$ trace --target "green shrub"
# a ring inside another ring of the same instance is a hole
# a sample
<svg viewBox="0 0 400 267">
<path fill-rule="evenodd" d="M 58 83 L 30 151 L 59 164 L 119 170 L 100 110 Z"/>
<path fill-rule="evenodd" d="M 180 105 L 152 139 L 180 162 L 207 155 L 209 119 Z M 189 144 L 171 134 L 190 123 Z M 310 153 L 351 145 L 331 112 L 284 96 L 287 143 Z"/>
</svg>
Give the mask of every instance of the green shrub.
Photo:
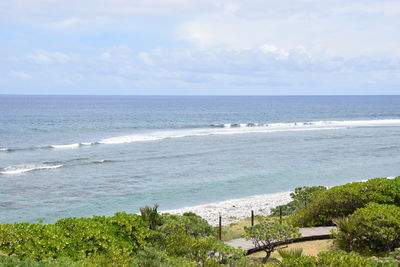
<svg viewBox="0 0 400 267">
<path fill-rule="evenodd" d="M 162 214 L 161 217 L 161 226 L 157 227 L 157 231 L 167 234 L 180 230 L 184 230 L 188 234 L 195 237 L 198 236 L 207 236 L 214 235 L 216 231 L 213 227 L 209 225 L 207 221 L 194 213 L 188 212 L 182 215 Z"/>
<path fill-rule="evenodd" d="M 375 267 L 381 266 L 390 267 L 397 267 L 397 264 L 395 260 L 388 260 L 382 261 L 378 258 L 368 257 L 364 257 L 354 252 L 348 253 L 341 251 L 335 251 L 331 252 L 322 252 L 318 254 L 318 266 L 325 267 L 339 267 L 343 266 L 350 267 L 370 267 L 368 266 Z"/>
<path fill-rule="evenodd" d="M 42 260 L 52 258 L 67 257 L 73 260 L 78 260 L 100 255 L 104 255 L 111 261 L 114 259 L 118 261 L 121 257 L 130 255 L 142 248 L 148 233 L 147 225 L 138 215 L 121 212 L 111 217 L 95 216 L 91 218 L 70 218 L 62 219 L 53 224 L 44 225 L 40 224 L 19 223 L 11 224 L 4 224 L 0 225 L 0 251 L 9 255 L 15 255 L 20 259 L 25 259 Z"/>
<path fill-rule="evenodd" d="M 289 215 L 301 209 L 311 201 L 317 194 L 326 190 L 327 188 L 323 186 L 313 186 L 311 187 L 305 186 L 303 187 L 297 187 L 294 192 L 290 194 L 292 201 L 284 205 L 281 205 L 271 209 L 271 215 L 274 216 L 279 216 L 280 214 L 280 210 L 282 211 L 282 215 L 285 216 Z"/>
<path fill-rule="evenodd" d="M 280 255 L 282 259 L 295 258 L 299 258 L 303 256 L 303 248 L 294 248 L 290 249 L 279 249 L 277 250 L 279 255 Z"/>
<path fill-rule="evenodd" d="M 286 258 L 282 260 L 281 266 L 284 267 L 397 267 L 398 265 L 397 261 L 393 259 L 387 258 L 364 257 L 354 252 L 348 253 L 341 251 L 334 251 L 330 252 L 323 252 L 319 253 L 317 257 L 309 256 L 305 256 L 293 258 Z"/>
<path fill-rule="evenodd" d="M 245 252 L 240 249 L 235 249 L 214 238 L 215 233 L 215 229 L 209 225 L 207 221 L 194 213 L 189 212 L 182 215 L 162 214 L 160 218 L 160 223 L 152 233 L 148 246 L 151 245 L 152 249 L 146 249 L 146 251 L 142 251 L 138 253 L 139 258 L 136 262 L 140 261 L 143 266 L 154 266 L 150 264 L 164 262 L 168 263 L 172 260 L 178 260 L 177 267 L 180 261 L 192 263 L 196 263 L 196 266 L 215 266 L 236 264 L 231 266 L 248 266 L 251 262 L 244 256 Z"/>
<path fill-rule="evenodd" d="M 300 256 L 302 257 L 288 258 L 284 258 L 282 261 L 281 266 L 284 267 L 316 267 L 320 265 L 317 265 L 317 258 L 312 256 Z"/>
<path fill-rule="evenodd" d="M 81 261 L 73 261 L 69 259 L 65 258 L 55 259 L 40 261 L 35 261 L 31 259 L 19 260 L 17 257 L 13 256 L 0 256 L 0 267 L 49 267 L 53 266 L 62 267 L 84 267 L 89 266 L 89 261 L 85 260 Z"/>
<path fill-rule="evenodd" d="M 166 235 L 165 234 L 160 244 L 159 242 L 160 249 L 166 251 L 169 256 L 176 257 L 182 257 L 187 259 L 192 262 L 196 262 L 201 266 L 216 266 L 234 263 L 238 266 L 246 266 L 249 262 L 245 256 L 245 251 L 239 249 L 235 249 L 212 236 L 197 236 L 195 237 L 186 233 L 183 229 L 179 229 Z"/>
<path fill-rule="evenodd" d="M 298 212 L 291 215 L 289 219 L 292 223 L 298 226 L 316 226 L 333 225 L 333 218 L 345 217 L 353 213 L 356 209 L 364 207 L 370 202 L 386 204 L 392 204 L 400 206 L 400 176 L 394 179 L 378 178 L 372 179 L 366 182 L 356 182 L 334 187 L 318 194 L 302 209 Z"/>
<path fill-rule="evenodd" d="M 393 205 L 370 203 L 364 208 L 357 209 L 347 220 L 339 221 L 337 222 L 338 230 L 335 235 L 338 244 L 344 249 L 349 251 L 354 250 L 360 252 L 369 254 L 392 251 L 395 247 L 400 247 L 400 207 Z"/>
<path fill-rule="evenodd" d="M 155 204 L 153 207 L 147 206 L 140 208 L 140 211 L 142 219 L 148 223 L 150 229 L 154 230 L 157 226 L 161 224 L 161 220 L 160 215 L 158 212 L 158 204 Z"/>
<path fill-rule="evenodd" d="M 173 257 L 169 256 L 166 252 L 154 247 L 145 247 L 144 249 L 138 252 L 134 259 L 132 263 L 133 266 L 148 267 L 194 267 L 198 266 L 193 262 L 190 262 L 189 260 L 182 257 Z"/>
</svg>

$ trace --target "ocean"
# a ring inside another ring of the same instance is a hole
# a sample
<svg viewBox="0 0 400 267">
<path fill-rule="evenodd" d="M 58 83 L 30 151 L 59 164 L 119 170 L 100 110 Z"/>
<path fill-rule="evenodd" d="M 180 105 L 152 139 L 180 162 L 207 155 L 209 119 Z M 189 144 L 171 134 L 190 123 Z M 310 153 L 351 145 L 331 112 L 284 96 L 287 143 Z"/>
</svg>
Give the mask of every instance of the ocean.
<svg viewBox="0 0 400 267">
<path fill-rule="evenodd" d="M 142 206 L 158 203 L 161 210 L 171 210 L 234 199 L 287 192 L 299 186 L 324 185 L 329 186 L 376 177 L 400 176 L 400 96 L 21 96 L 1 95 L 0 100 L 0 223 L 45 221 L 52 222 L 60 218 L 74 216 L 111 215 L 118 211 L 137 213 Z"/>
</svg>

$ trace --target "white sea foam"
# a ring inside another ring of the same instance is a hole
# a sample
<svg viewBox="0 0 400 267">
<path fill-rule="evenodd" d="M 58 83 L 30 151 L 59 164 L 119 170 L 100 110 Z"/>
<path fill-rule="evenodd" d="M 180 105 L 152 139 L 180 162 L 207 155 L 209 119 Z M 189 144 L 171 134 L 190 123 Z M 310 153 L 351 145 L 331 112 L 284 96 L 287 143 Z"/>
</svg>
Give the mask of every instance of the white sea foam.
<svg viewBox="0 0 400 267">
<path fill-rule="evenodd" d="M 90 146 L 94 144 L 90 142 L 83 142 L 79 144 L 81 145 L 79 146 Z"/>
<path fill-rule="evenodd" d="M 37 164 L 26 164 L 22 165 L 15 165 L 6 167 L 2 169 L 1 168 L 0 174 L 12 175 L 19 174 L 23 173 L 37 170 L 50 169 L 54 169 L 62 167 L 64 165 L 58 164 L 60 165 L 55 165 Z"/>
<path fill-rule="evenodd" d="M 286 132 L 297 131 L 307 131 L 328 130 L 343 129 L 340 127 L 317 127 L 312 128 L 308 127 L 309 128 L 296 128 L 284 129 L 256 128 L 247 129 L 243 128 L 233 129 L 232 128 L 226 129 L 221 129 L 219 132 L 214 129 L 207 129 L 181 130 L 160 132 L 145 134 L 138 134 L 122 136 L 105 139 L 99 141 L 100 144 L 118 144 L 138 142 L 151 141 L 174 138 L 217 135 L 231 135 L 238 134 L 261 133 Z"/>
<path fill-rule="evenodd" d="M 73 143 L 75 144 L 59 145 L 52 145 L 51 148 L 58 149 L 72 149 L 77 148 L 81 145 L 78 143 Z"/>
<path fill-rule="evenodd" d="M 245 218 L 251 216 L 251 210 L 254 210 L 255 215 L 268 215 L 271 208 L 288 203 L 291 200 L 290 195 L 291 192 L 282 192 L 280 193 L 276 193 L 252 196 L 244 198 L 232 199 L 224 201 L 201 205 L 172 210 L 168 210 L 162 211 L 162 213 L 181 214 L 188 212 L 193 212 L 205 219 L 212 225 L 217 226 L 220 213 L 222 217 L 222 224 L 227 225 Z"/>
<path fill-rule="evenodd" d="M 224 124 L 214 124 L 209 127 L 201 128 L 175 129 L 142 133 L 137 133 L 129 135 L 119 136 L 103 139 L 97 142 L 85 142 L 69 144 L 44 146 L 40 147 L 26 148 L 17 148 L 13 149 L 5 148 L 0 148 L 0 152 L 23 150 L 42 149 L 52 148 L 55 149 L 75 149 L 84 146 L 90 146 L 100 144 L 120 144 L 138 142 L 154 141 L 173 138 L 178 138 L 199 136 L 222 135 L 247 134 L 252 133 L 269 133 L 280 132 L 303 131 L 334 130 L 361 127 L 399 126 L 400 126 L 400 119 L 389 119 L 387 120 L 370 120 L 348 121 L 321 121 L 301 122 L 279 123 L 250 123 Z"/>
<path fill-rule="evenodd" d="M 373 126 L 381 126 L 400 125 L 400 119 L 387 119 L 385 120 L 368 120 L 346 121 L 319 121 L 299 122 L 277 123 L 244 123 L 228 124 L 230 123 L 224 124 L 214 124 L 210 126 L 214 127 L 229 128 L 236 127 L 234 128 L 241 127 L 257 127 L 280 128 L 291 128 L 295 127 L 295 128 L 307 126 L 321 127 L 328 126 L 342 126 L 346 127 Z"/>
<path fill-rule="evenodd" d="M 358 127 L 391 126 L 396 126 L 400 125 L 400 119 L 393 119 L 389 120 L 371 120 L 349 121 L 325 121 L 303 122 L 279 123 L 273 123 L 269 124 L 263 123 L 251 123 L 229 124 L 216 124 L 209 128 L 199 128 L 180 130 L 161 131 L 143 134 L 135 134 L 115 137 L 104 139 L 99 141 L 100 144 L 118 144 L 138 142 L 162 140 L 163 139 L 188 137 L 197 136 L 223 135 L 230 134 L 267 133 L 279 132 L 302 131 L 330 130 L 334 130 Z"/>
</svg>

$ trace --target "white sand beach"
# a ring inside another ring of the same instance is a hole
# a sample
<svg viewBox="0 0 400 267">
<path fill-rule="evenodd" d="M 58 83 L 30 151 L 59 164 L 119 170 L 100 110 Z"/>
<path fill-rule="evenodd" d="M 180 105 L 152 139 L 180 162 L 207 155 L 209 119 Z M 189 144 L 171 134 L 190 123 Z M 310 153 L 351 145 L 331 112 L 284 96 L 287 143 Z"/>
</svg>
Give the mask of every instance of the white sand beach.
<svg viewBox="0 0 400 267">
<path fill-rule="evenodd" d="M 216 226 L 218 223 L 219 213 L 222 217 L 222 224 L 227 225 L 245 218 L 251 216 L 251 210 L 254 210 L 254 215 L 267 215 L 270 213 L 270 209 L 280 205 L 288 203 L 291 200 L 290 195 L 290 191 L 284 192 L 251 196 L 250 197 L 226 200 L 226 201 L 217 202 L 178 209 L 161 211 L 162 213 L 181 214 L 188 212 L 193 212 L 197 214 L 208 221 L 211 225 Z"/>
</svg>

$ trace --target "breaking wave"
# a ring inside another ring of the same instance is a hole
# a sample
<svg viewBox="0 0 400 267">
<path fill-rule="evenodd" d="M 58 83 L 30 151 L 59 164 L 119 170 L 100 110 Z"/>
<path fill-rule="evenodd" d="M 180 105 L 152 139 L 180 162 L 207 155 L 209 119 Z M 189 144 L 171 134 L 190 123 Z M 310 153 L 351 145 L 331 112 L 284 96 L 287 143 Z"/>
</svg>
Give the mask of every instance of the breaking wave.
<svg viewBox="0 0 400 267">
<path fill-rule="evenodd" d="M 67 144 L 62 144 L 23 148 L 0 148 L 0 152 L 10 152 L 22 150 L 51 149 L 57 150 L 68 149 L 77 149 L 81 147 L 91 146 L 99 144 L 117 144 L 152 141 L 174 138 L 217 135 L 227 135 L 251 133 L 268 133 L 279 132 L 302 131 L 331 130 L 351 128 L 366 127 L 400 126 L 400 119 L 388 119 L 386 120 L 369 120 L 347 121 L 320 121 L 300 122 L 278 123 L 258 123 L 254 122 L 244 123 L 236 123 L 214 124 L 207 126 L 191 126 L 188 128 L 157 130 L 127 135 L 108 138 L 93 142 L 86 142 Z"/>
<path fill-rule="evenodd" d="M 17 174 L 21 174 L 27 172 L 40 170 L 49 169 L 54 169 L 59 168 L 63 166 L 62 164 L 56 165 L 36 164 L 23 164 L 21 165 L 14 165 L 6 167 L 2 169 L 0 169 L 0 174 L 6 174 L 10 175 Z"/>
</svg>

